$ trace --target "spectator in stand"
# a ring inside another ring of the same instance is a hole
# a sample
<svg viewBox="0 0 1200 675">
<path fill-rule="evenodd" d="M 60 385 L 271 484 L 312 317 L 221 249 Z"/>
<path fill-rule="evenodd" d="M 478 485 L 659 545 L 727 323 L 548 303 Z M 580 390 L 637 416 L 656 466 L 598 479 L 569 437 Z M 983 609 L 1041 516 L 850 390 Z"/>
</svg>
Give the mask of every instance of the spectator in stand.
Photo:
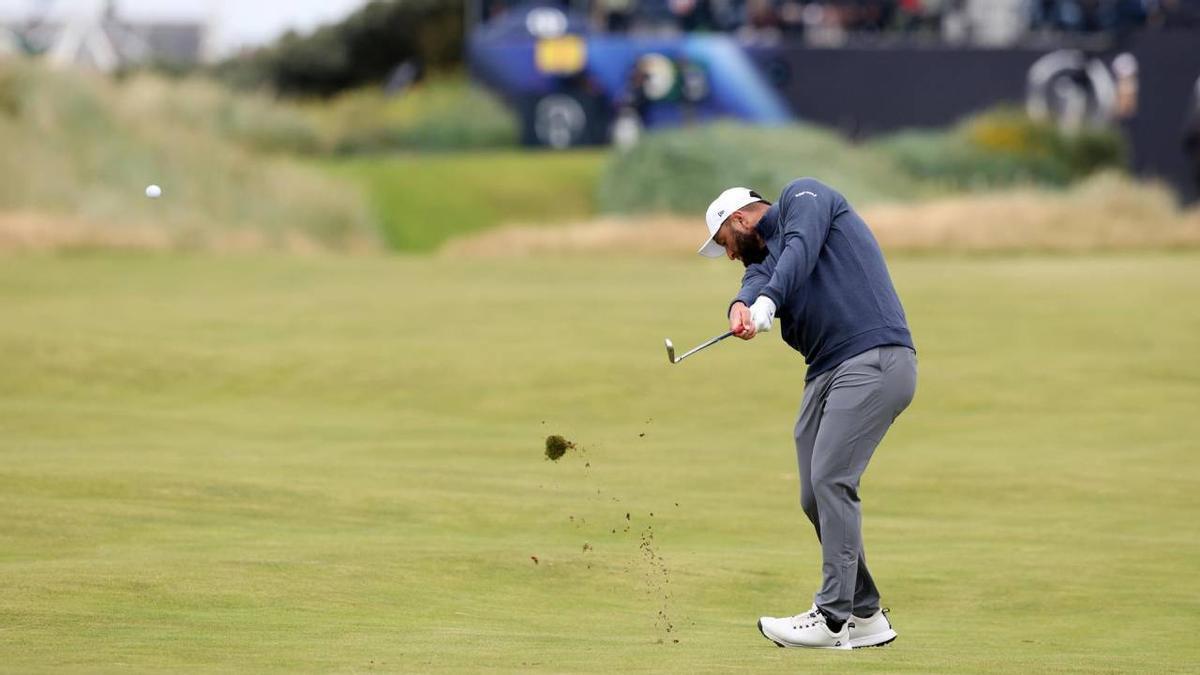
<svg viewBox="0 0 1200 675">
<path fill-rule="evenodd" d="M 779 18 L 781 27 L 785 35 L 792 38 L 798 38 L 803 36 L 805 24 L 804 17 L 804 4 L 798 0 L 784 0 L 779 9 Z"/>
<path fill-rule="evenodd" d="M 1135 27 L 1144 25 L 1147 19 L 1147 5 L 1150 0 L 1116 0 L 1114 11 L 1114 23 L 1117 29 L 1123 31 Z"/>
<path fill-rule="evenodd" d="M 719 30 L 728 31 L 736 30 L 742 23 L 744 0 L 710 0 L 710 9 L 712 13 L 715 27 Z"/>
<path fill-rule="evenodd" d="M 770 43 L 778 42 L 781 34 L 779 17 L 776 11 L 773 0 L 747 0 L 745 6 L 745 15 L 743 24 L 738 33 L 740 38 L 745 42 Z"/>
<path fill-rule="evenodd" d="M 611 32 L 626 32 L 632 27 L 634 14 L 637 8 L 637 0 L 595 0 L 593 7 L 596 24 Z"/>
<path fill-rule="evenodd" d="M 935 33 L 940 32 L 943 18 L 952 4 L 951 0 L 921 0 L 920 5 L 921 9 L 919 26 L 922 31 Z"/>
<path fill-rule="evenodd" d="M 949 39 L 952 32 L 968 39 L 971 26 L 964 24 L 954 31 L 954 26 L 971 20 L 965 9 L 969 3 L 989 0 L 593 0 L 594 24 L 614 32 L 643 29 L 736 31 L 743 40 L 754 42 L 776 42 L 783 34 L 830 47 L 845 43 L 846 33 L 868 33 L 930 31 Z M 1024 0 L 1012 11 L 1027 12 L 1021 20 L 1031 30 L 1078 33 L 1123 32 L 1143 27 L 1164 28 L 1200 26 L 1200 0 Z M 523 0 L 488 0 L 489 15 L 502 12 Z"/>
<path fill-rule="evenodd" d="M 1098 32 L 1117 31 L 1122 32 L 1145 26 L 1158 28 L 1193 27 L 1200 25 L 1200 0 L 1032 0 L 1030 24 L 1032 29 L 1051 30 L 1070 32 Z"/>
<path fill-rule="evenodd" d="M 668 7 L 676 19 L 680 29 L 688 32 L 700 30 L 711 30 L 714 26 L 714 21 L 708 0 L 668 0 Z"/>
<path fill-rule="evenodd" d="M 859 31 L 878 32 L 885 30 L 891 26 L 897 2 L 893 0 L 863 0 L 856 4 Z"/>
<path fill-rule="evenodd" d="M 921 0 L 899 0 L 896 16 L 896 25 L 902 30 L 906 32 L 912 32 L 918 30 L 921 24 L 923 9 Z"/>
<path fill-rule="evenodd" d="M 484 3 L 483 19 L 489 21 L 500 17 L 506 14 L 509 10 L 509 4 L 504 0 L 491 0 L 488 2 Z"/>
<path fill-rule="evenodd" d="M 634 23 L 637 28 L 657 30 L 676 28 L 676 18 L 670 8 L 667 0 L 638 0 Z"/>
<path fill-rule="evenodd" d="M 1178 28 L 1192 28 L 1200 26 L 1200 0 L 1158 0 L 1150 18 L 1150 23 L 1167 29 Z"/>
</svg>

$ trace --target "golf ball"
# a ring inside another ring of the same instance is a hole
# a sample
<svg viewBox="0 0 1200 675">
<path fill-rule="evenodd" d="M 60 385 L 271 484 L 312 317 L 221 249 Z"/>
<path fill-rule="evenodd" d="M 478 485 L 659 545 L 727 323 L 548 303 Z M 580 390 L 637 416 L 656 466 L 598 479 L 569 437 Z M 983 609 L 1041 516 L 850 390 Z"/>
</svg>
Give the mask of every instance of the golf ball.
<svg viewBox="0 0 1200 675">
<path fill-rule="evenodd" d="M 145 188 L 145 193 L 148 198 L 154 199 L 158 198 L 162 195 L 162 191 L 161 187 L 155 184 L 151 184 Z"/>
</svg>

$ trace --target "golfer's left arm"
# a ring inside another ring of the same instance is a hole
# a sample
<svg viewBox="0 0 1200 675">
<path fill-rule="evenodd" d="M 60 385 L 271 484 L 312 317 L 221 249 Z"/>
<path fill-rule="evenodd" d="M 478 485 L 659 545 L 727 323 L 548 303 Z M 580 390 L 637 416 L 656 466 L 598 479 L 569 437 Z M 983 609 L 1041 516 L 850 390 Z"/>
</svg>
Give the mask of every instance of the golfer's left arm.
<svg viewBox="0 0 1200 675">
<path fill-rule="evenodd" d="M 760 296 L 768 298 L 776 308 L 782 307 L 805 282 L 811 276 L 830 229 L 832 218 L 834 194 L 828 187 L 813 179 L 801 179 L 789 184 L 780 199 L 780 223 L 783 239 L 783 249 L 770 279 L 761 289 Z"/>
</svg>

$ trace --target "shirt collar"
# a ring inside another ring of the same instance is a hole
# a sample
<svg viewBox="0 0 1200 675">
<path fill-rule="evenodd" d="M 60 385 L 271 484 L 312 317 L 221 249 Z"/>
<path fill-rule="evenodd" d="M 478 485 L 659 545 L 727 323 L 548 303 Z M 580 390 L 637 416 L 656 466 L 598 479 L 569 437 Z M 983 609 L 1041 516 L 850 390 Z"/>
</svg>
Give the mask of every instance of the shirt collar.
<svg viewBox="0 0 1200 675">
<path fill-rule="evenodd" d="M 772 238 L 776 233 L 778 229 L 778 204 L 772 204 L 760 219 L 756 225 L 757 232 L 766 240 Z"/>
</svg>

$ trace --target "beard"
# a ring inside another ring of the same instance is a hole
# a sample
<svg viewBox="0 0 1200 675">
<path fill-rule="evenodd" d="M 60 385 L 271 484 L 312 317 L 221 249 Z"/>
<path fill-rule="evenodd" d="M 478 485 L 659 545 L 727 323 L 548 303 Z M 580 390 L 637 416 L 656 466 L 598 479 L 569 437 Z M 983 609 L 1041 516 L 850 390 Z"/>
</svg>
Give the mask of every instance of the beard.
<svg viewBox="0 0 1200 675">
<path fill-rule="evenodd" d="M 746 266 L 763 262 L 767 258 L 768 250 L 762 237 L 756 232 L 745 233 L 735 230 L 731 232 L 737 256 Z"/>
</svg>

